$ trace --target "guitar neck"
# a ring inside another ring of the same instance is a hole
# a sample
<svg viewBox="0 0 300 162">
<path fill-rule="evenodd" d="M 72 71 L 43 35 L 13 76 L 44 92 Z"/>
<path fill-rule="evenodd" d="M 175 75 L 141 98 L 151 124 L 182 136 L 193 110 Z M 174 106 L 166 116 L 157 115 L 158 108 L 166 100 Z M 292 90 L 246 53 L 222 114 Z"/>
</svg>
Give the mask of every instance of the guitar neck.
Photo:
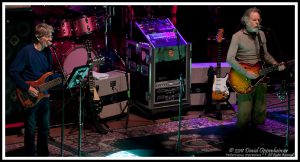
<svg viewBox="0 0 300 162">
<path fill-rule="evenodd" d="M 221 29 L 218 29 L 217 38 L 216 36 L 217 44 L 217 63 L 216 74 L 219 79 L 221 76 L 221 60 L 222 62 L 221 48 L 223 36 L 224 29 L 223 28 L 219 28 Z"/>
<path fill-rule="evenodd" d="M 217 63 L 216 74 L 219 79 L 221 76 L 221 62 L 222 58 L 221 53 L 221 43 L 218 43 L 218 50 Z"/>
<path fill-rule="evenodd" d="M 262 69 L 259 73 L 261 75 L 265 75 L 271 72 L 278 70 L 278 66 L 280 65 L 273 65 L 273 66 L 266 68 Z M 290 65 L 294 64 L 294 60 L 291 60 L 285 63 L 286 66 L 290 66 Z"/>
<path fill-rule="evenodd" d="M 94 83 L 93 75 L 93 71 L 91 67 L 92 67 L 94 63 L 93 64 L 93 60 L 90 59 L 89 61 L 90 63 L 90 67 L 88 73 L 90 74 L 88 74 L 89 88 L 90 92 L 93 93 Z M 90 51 L 88 51 L 88 54 L 90 54 Z"/>
<path fill-rule="evenodd" d="M 49 89 L 61 83 L 62 83 L 62 78 L 60 77 L 58 78 L 56 78 L 50 81 L 43 84 L 42 84 L 38 87 L 39 91 L 44 91 Z"/>
<path fill-rule="evenodd" d="M 92 58 L 91 55 L 91 42 L 92 41 L 88 40 L 86 42 L 86 48 L 88 56 L 88 62 L 90 67 L 88 72 L 88 76 L 89 88 L 91 94 L 93 94 L 94 84 L 93 74 L 92 67 L 94 66 L 95 62 Z M 97 58 L 96 62 L 99 61 Z"/>
<path fill-rule="evenodd" d="M 263 75 L 265 75 L 271 72 L 278 70 L 278 65 L 273 65 L 273 66 L 266 68 L 263 69 L 258 73 L 262 76 Z"/>
<path fill-rule="evenodd" d="M 93 73 L 91 69 L 89 71 L 89 89 L 92 94 L 94 88 L 94 84 Z"/>
</svg>

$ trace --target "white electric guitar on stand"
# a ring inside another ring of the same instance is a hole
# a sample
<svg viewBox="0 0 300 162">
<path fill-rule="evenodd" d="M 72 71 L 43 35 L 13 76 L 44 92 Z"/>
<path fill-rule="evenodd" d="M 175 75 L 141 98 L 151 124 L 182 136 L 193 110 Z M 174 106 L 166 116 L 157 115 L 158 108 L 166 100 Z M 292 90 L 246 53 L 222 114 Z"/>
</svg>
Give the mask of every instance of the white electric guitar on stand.
<svg viewBox="0 0 300 162">
<path fill-rule="evenodd" d="M 217 38 L 216 38 L 218 45 L 218 49 L 217 64 L 216 73 L 214 76 L 214 78 L 212 90 L 212 101 L 218 102 L 222 102 L 228 100 L 230 95 L 227 85 L 226 85 L 228 77 L 228 73 L 223 79 L 221 76 L 221 58 L 222 60 L 221 53 L 221 43 L 222 43 L 224 28 L 223 30 L 222 28 L 218 30 Z"/>
</svg>

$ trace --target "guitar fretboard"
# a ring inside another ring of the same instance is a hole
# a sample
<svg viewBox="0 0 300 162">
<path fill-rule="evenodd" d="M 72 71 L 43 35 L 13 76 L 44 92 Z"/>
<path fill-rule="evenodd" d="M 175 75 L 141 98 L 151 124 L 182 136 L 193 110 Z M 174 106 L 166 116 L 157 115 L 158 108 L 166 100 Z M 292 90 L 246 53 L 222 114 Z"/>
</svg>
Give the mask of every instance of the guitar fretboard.
<svg viewBox="0 0 300 162">
<path fill-rule="evenodd" d="M 278 65 L 276 65 L 266 68 L 262 69 L 259 73 L 261 75 L 265 75 L 278 69 Z"/>
<path fill-rule="evenodd" d="M 221 63 L 222 59 L 221 52 L 221 43 L 218 43 L 218 48 L 217 46 L 218 50 L 217 63 L 216 74 L 219 79 L 221 76 Z"/>
<path fill-rule="evenodd" d="M 57 78 L 43 84 L 42 84 L 38 87 L 39 91 L 44 91 L 49 89 L 61 83 L 62 83 L 62 78 L 60 77 L 58 78 Z"/>
<path fill-rule="evenodd" d="M 278 66 L 280 65 L 273 65 L 273 66 L 266 68 L 262 69 L 259 73 L 261 75 L 265 75 L 271 72 L 278 70 Z M 294 64 L 294 60 L 289 60 L 291 61 L 286 62 L 286 66 L 290 66 L 290 65 Z"/>
<path fill-rule="evenodd" d="M 218 51 L 217 58 L 217 63 L 216 74 L 217 78 L 220 78 L 221 76 L 221 65 L 222 57 L 221 50 L 222 50 L 221 48 L 223 36 L 224 29 L 222 28 L 218 30 L 217 39 L 216 37 L 217 41 L 217 53 Z"/>
</svg>

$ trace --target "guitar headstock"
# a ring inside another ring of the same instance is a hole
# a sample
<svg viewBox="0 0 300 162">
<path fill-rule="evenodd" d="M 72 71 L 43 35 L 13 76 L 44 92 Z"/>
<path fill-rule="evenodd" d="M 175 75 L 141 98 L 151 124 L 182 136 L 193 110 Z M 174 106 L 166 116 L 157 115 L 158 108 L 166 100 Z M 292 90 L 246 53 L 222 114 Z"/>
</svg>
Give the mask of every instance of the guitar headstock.
<svg viewBox="0 0 300 162">
<path fill-rule="evenodd" d="M 88 53 L 92 52 L 91 51 L 92 46 L 92 42 L 91 41 L 87 39 L 85 43 L 85 46 Z"/>
<path fill-rule="evenodd" d="M 222 42 L 224 30 L 225 29 L 221 28 L 217 30 L 219 31 L 218 32 L 216 38 L 217 42 L 220 43 Z"/>
<path fill-rule="evenodd" d="M 91 63 L 89 63 L 90 68 L 91 67 L 95 65 L 103 65 L 105 62 L 105 57 L 99 57 L 101 58 L 96 58 L 92 60 L 91 59 Z"/>
</svg>

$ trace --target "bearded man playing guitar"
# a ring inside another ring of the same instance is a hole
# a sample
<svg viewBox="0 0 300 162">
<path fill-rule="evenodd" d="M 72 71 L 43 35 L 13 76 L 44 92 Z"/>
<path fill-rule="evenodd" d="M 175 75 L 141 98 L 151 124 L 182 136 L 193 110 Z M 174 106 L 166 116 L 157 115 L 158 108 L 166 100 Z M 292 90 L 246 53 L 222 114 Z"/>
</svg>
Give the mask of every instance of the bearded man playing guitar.
<svg viewBox="0 0 300 162">
<path fill-rule="evenodd" d="M 24 124 L 25 130 L 24 142 L 25 156 L 35 156 L 35 152 L 37 151 L 37 156 L 49 156 L 48 143 L 50 124 L 50 104 L 49 95 L 47 91 L 48 85 L 43 83 L 49 81 L 47 80 L 55 81 L 56 85 L 61 84 L 60 80 L 54 80 L 54 78 L 61 79 L 61 75 L 57 74 L 53 75 L 52 68 L 53 61 L 50 47 L 52 43 L 52 33 L 54 32 L 53 27 L 45 23 L 40 23 L 35 26 L 33 42 L 25 46 L 19 51 L 11 65 L 9 70 L 11 76 L 15 82 L 17 89 L 16 93 L 21 105 L 25 110 L 25 120 Z M 35 132 L 36 126 L 38 127 L 37 132 L 37 150 L 35 150 Z M 51 86 L 55 86 L 53 81 Z"/>
<path fill-rule="evenodd" d="M 265 82 L 266 78 L 261 78 L 257 84 L 252 85 L 248 85 L 250 80 L 258 79 L 260 76 L 260 71 L 263 67 L 261 66 L 265 63 L 273 65 L 276 70 L 281 71 L 285 69 L 285 65 L 282 63 L 278 64 L 278 63 L 269 53 L 267 49 L 266 42 L 266 38 L 264 33 L 261 29 L 260 22 L 261 24 L 261 19 L 260 15 L 261 11 L 255 7 L 246 10 L 241 20 L 242 25 L 243 23 L 243 28 L 236 32 L 232 37 L 230 45 L 228 50 L 227 57 L 227 61 L 231 66 L 231 70 L 229 80 L 231 86 L 238 94 L 238 107 L 237 122 L 236 124 L 238 128 L 246 128 L 249 126 L 254 128 L 258 125 L 264 123 L 266 116 L 266 100 L 267 86 Z M 243 79 L 236 79 L 241 78 Z"/>
</svg>

